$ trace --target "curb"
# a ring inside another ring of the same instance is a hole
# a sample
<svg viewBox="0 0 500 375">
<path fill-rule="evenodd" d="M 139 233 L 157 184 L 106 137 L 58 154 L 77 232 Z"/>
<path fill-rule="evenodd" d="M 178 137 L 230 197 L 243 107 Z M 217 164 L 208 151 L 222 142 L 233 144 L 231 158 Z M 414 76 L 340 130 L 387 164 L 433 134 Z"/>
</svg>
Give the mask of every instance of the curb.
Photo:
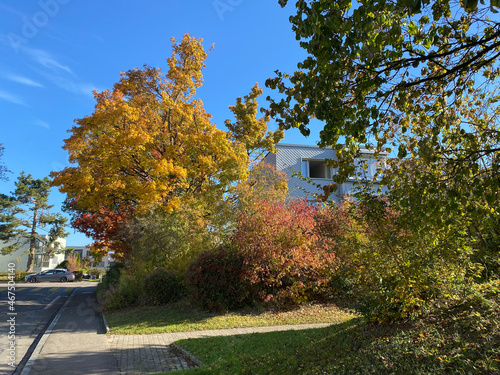
<svg viewBox="0 0 500 375">
<path fill-rule="evenodd" d="M 105 317 L 104 313 L 101 312 L 101 315 L 102 321 L 107 335 L 110 331 L 110 329 Z"/>
<path fill-rule="evenodd" d="M 21 375 L 28 375 L 30 372 L 37 358 L 54 327 L 57 323 L 64 310 L 71 300 L 73 296 L 78 288 L 74 288 L 73 290 L 64 304 L 58 311 L 51 321 L 49 325 L 45 331 L 42 335 L 35 348 L 31 354 L 27 362 L 24 366 L 21 372 Z"/>
<path fill-rule="evenodd" d="M 200 360 L 190 353 L 181 347 L 177 344 L 176 343 L 172 343 L 171 346 L 182 353 L 184 355 L 191 361 L 196 365 L 200 367 L 201 366 L 203 366 L 203 364 Z"/>
</svg>

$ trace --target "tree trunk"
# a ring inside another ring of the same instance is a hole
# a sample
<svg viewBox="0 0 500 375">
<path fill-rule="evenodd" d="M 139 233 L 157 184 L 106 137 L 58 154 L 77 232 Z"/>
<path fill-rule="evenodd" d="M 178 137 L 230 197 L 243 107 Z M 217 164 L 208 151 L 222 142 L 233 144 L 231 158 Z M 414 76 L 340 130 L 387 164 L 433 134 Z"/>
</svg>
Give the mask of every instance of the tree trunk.
<svg viewBox="0 0 500 375">
<path fill-rule="evenodd" d="M 38 209 L 35 208 L 33 217 L 32 228 L 30 238 L 30 242 L 28 258 L 27 267 L 26 272 L 32 272 L 33 270 L 33 263 L 35 254 L 36 236 L 36 230 L 38 217 Z"/>
</svg>

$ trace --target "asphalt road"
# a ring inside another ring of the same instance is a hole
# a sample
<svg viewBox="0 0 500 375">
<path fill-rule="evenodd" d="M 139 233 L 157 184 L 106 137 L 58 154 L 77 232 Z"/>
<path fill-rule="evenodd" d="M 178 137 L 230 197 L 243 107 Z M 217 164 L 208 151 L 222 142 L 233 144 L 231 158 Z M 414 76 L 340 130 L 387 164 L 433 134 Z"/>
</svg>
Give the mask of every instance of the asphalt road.
<svg viewBox="0 0 500 375">
<path fill-rule="evenodd" d="M 38 283 L 34 284 L 21 282 L 16 282 L 14 289 L 9 291 L 6 283 L 0 284 L 0 374 L 12 374 L 21 361 L 28 358 L 34 347 L 34 342 L 44 330 L 52 318 L 66 301 L 75 288 L 81 288 L 85 283 L 77 283 L 73 282 L 67 283 L 53 282 Z"/>
</svg>

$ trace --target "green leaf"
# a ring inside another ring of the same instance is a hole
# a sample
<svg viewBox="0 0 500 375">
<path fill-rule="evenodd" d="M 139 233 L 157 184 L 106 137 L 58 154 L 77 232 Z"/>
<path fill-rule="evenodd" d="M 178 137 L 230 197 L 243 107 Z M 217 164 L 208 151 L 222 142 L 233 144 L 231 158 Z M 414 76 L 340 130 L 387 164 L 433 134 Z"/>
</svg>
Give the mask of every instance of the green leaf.
<svg viewBox="0 0 500 375">
<path fill-rule="evenodd" d="M 478 0 L 463 0 L 463 5 L 462 5 L 465 10 L 470 13 L 476 11 L 477 9 Z"/>
<path fill-rule="evenodd" d="M 407 155 L 407 151 L 404 145 L 402 144 L 400 144 L 398 148 L 398 157 L 399 159 L 403 159 Z"/>
<path fill-rule="evenodd" d="M 408 33 L 411 35 L 417 35 L 418 31 L 419 31 L 417 26 L 416 26 L 413 22 L 413 21 L 408 24 Z"/>
</svg>

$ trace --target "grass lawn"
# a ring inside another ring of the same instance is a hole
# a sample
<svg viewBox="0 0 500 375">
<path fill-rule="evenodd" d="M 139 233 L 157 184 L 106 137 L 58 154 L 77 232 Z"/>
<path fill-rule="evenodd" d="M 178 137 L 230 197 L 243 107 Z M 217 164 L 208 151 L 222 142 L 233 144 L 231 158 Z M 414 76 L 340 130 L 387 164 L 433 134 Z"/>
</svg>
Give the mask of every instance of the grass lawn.
<svg viewBox="0 0 500 375">
<path fill-rule="evenodd" d="M 333 305 L 310 305 L 284 312 L 249 310 L 225 314 L 218 314 L 201 311 L 195 309 L 185 302 L 180 302 L 166 306 L 146 307 L 131 307 L 115 311 L 106 312 L 105 315 L 112 334 L 144 334 L 222 329 L 241 327 L 254 327 L 296 324 L 319 323 L 338 323 L 353 319 L 355 315 L 345 310 L 341 310 Z"/>
<path fill-rule="evenodd" d="M 184 375 L 197 374 L 364 374 L 500 374 L 500 338 L 498 334 L 472 338 L 465 332 L 452 332 L 449 326 L 421 321 L 409 324 L 373 326 L 358 318 L 326 328 L 300 331 L 291 331 L 200 339 L 183 340 L 176 343 L 205 363 L 201 368 L 176 372 Z"/>
<path fill-rule="evenodd" d="M 145 308 L 132 308 L 106 314 L 113 333 L 129 334 L 212 329 L 233 327 L 325 322 L 334 322 L 338 323 L 327 328 L 181 340 L 176 343 L 202 361 L 203 366 L 193 369 L 167 373 L 184 375 L 199 374 L 355 374 L 500 374 L 500 281 L 478 286 L 476 294 L 452 297 L 436 305 L 426 316 L 419 320 L 393 324 L 369 324 L 363 318 L 327 305 L 313 305 L 287 312 L 265 312 L 251 311 L 221 315 L 195 311 L 183 302 L 167 307 Z"/>
</svg>

